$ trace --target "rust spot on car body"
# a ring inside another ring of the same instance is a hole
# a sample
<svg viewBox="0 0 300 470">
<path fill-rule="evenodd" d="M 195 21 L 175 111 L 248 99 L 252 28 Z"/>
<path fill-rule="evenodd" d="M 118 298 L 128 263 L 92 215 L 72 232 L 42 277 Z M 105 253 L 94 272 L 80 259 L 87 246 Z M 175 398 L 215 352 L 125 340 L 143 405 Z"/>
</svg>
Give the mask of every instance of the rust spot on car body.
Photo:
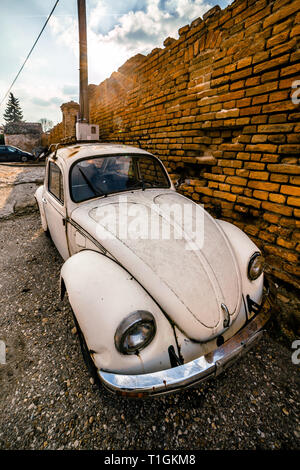
<svg viewBox="0 0 300 470">
<path fill-rule="evenodd" d="M 67 154 L 66 157 L 66 158 L 70 158 L 74 156 L 78 153 L 81 148 L 81 146 L 78 146 L 74 147 L 70 149 L 64 149 L 68 152 L 65 153 Z"/>
</svg>

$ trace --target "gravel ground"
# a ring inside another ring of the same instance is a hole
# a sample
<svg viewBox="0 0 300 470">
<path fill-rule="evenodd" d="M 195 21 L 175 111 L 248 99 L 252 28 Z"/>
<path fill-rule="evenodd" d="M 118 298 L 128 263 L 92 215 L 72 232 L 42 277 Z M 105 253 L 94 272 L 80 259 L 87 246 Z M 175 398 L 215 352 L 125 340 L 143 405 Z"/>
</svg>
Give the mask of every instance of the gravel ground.
<svg viewBox="0 0 300 470">
<path fill-rule="evenodd" d="M 6 164 L 0 163 L 0 219 L 9 217 L 14 214 L 27 213 L 30 211 L 35 210 L 35 203 L 34 194 L 38 186 L 42 184 L 44 178 L 45 168 L 44 166 L 36 166 L 33 164 L 17 164 Z"/>
<path fill-rule="evenodd" d="M 154 449 L 182 450 L 211 449 L 300 449 L 299 387 L 300 383 L 299 366 L 293 365 L 291 359 L 292 349 L 270 330 L 259 345 L 224 374 L 200 387 L 174 395 L 143 401 L 120 399 L 93 384 L 83 362 L 77 335 L 71 332 L 74 326 L 67 300 L 61 303 L 58 297 L 58 281 L 62 260 L 51 242 L 41 231 L 38 215 L 32 214 L 0 222 L 0 338 L 7 343 L 7 365 L 0 365 L 0 449 L 103 449 L 107 450 Z"/>
</svg>

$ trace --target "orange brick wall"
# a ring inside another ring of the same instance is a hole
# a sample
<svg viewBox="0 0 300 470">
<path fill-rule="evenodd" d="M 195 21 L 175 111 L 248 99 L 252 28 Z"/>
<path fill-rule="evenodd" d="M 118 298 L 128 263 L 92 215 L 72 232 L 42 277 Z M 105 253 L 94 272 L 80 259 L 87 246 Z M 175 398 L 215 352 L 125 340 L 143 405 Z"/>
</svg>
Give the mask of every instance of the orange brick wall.
<svg viewBox="0 0 300 470">
<path fill-rule="evenodd" d="M 128 61 L 99 86 L 89 85 L 91 122 L 100 125 L 100 138 L 104 141 L 117 141 L 140 146 L 161 158 L 175 179 L 177 166 L 185 166 L 190 176 L 189 184 L 180 188 L 185 195 L 202 204 L 214 215 L 234 223 L 246 232 L 265 253 L 269 271 L 278 278 L 300 288 L 299 254 L 300 250 L 299 218 L 300 214 L 300 172 L 299 159 L 300 141 L 299 106 L 291 101 L 293 81 L 300 80 L 300 53 L 299 49 L 300 23 L 300 2 L 284 0 L 269 1 L 238 0 L 223 11 L 215 7 L 205 15 L 179 30 L 179 39 L 166 38 L 163 49 L 155 49 L 148 56 L 138 55 Z"/>
<path fill-rule="evenodd" d="M 78 116 L 79 108 L 79 104 L 71 100 L 70 102 L 62 104 L 60 108 L 62 112 L 63 117 L 63 121 L 52 128 L 50 132 L 49 139 L 49 144 L 53 144 L 61 142 L 67 142 L 75 140 L 75 124 Z"/>
<path fill-rule="evenodd" d="M 57 143 L 61 141 L 65 137 L 64 132 L 64 128 L 63 123 L 59 123 L 51 129 L 50 134 L 49 140 L 49 144 Z"/>
</svg>

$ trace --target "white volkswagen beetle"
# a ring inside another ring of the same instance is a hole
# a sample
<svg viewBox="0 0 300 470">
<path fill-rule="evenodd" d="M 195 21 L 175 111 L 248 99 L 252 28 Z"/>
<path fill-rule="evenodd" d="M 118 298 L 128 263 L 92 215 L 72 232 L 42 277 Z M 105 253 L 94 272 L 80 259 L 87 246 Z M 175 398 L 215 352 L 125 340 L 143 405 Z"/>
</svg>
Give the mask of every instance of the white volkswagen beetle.
<svg viewBox="0 0 300 470">
<path fill-rule="evenodd" d="M 65 262 L 61 271 L 61 293 L 67 292 L 74 315 L 85 359 L 108 389 L 124 396 L 139 397 L 169 393 L 191 386 L 218 374 L 245 352 L 261 337 L 276 295 L 274 288 L 263 276 L 263 258 L 257 246 L 237 227 L 227 222 L 214 219 L 199 205 L 177 192 L 161 161 L 149 153 L 140 149 L 116 144 L 82 143 L 56 149 L 47 160 L 45 182 L 36 193 L 43 229 L 48 232 Z"/>
</svg>

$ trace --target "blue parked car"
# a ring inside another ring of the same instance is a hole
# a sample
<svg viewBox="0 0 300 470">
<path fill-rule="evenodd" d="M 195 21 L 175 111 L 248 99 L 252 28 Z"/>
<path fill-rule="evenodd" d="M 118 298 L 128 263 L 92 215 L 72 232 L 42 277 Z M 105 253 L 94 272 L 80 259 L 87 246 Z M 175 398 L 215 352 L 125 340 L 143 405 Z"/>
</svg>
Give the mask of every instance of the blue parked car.
<svg viewBox="0 0 300 470">
<path fill-rule="evenodd" d="M 24 162 L 31 161 L 35 159 L 34 155 L 28 152 L 22 150 L 16 147 L 8 145 L 0 145 L 0 162 Z"/>
</svg>

